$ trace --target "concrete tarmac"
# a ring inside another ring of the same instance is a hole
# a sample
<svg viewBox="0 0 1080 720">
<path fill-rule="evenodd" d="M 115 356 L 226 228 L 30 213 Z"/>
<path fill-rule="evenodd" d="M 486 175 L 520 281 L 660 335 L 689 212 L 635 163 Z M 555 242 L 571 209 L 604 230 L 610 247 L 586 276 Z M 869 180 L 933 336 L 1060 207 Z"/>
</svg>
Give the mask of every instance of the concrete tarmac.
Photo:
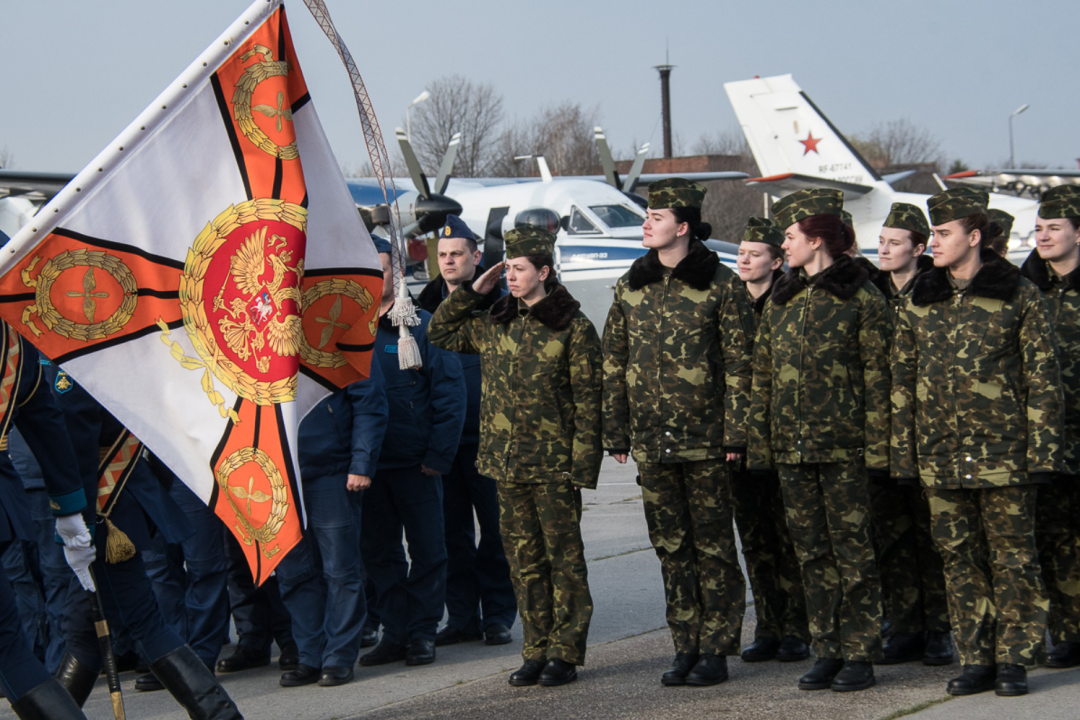
<svg viewBox="0 0 1080 720">
<path fill-rule="evenodd" d="M 277 665 L 218 677 L 248 720 L 319 720 L 425 718 L 545 718 L 733 718 L 877 720 L 911 717 L 919 720 L 1080 719 L 1080 670 L 1037 670 L 1031 674 L 1031 694 L 1021 698 L 998 698 L 992 694 L 950 700 L 944 691 L 947 680 L 959 673 L 959 665 L 933 669 L 917 663 L 876 668 L 878 686 L 859 693 L 806 692 L 796 689 L 797 679 L 813 662 L 744 664 L 737 658 L 729 659 L 730 681 L 711 688 L 663 688 L 658 681 L 674 653 L 665 624 L 663 590 L 659 565 L 648 540 L 633 463 L 622 467 L 606 459 L 598 491 L 584 491 L 583 531 L 595 610 L 589 638 L 589 655 L 576 683 L 562 688 L 511 688 L 507 683 L 508 673 L 520 665 L 520 628 L 513 627 L 514 643 L 493 648 L 479 642 L 439 648 L 435 665 L 409 669 L 400 663 L 374 668 L 356 667 L 356 680 L 338 688 L 280 688 Z M 188 716 L 166 692 L 141 693 L 134 690 L 135 673 L 121 675 L 128 719 L 137 720 L 183 720 Z M 113 717 L 105 683 L 102 678 L 84 709 L 89 720 L 108 720 Z M 744 626 L 744 642 L 752 641 L 754 617 L 751 605 Z M 5 703 L 0 718 L 15 717 Z"/>
</svg>

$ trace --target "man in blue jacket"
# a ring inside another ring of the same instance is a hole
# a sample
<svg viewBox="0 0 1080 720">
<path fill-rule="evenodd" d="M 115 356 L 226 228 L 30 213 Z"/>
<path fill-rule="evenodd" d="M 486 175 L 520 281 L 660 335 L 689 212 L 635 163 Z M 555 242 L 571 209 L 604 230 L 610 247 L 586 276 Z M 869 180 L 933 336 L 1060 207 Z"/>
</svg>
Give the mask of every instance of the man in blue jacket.
<svg viewBox="0 0 1080 720">
<path fill-rule="evenodd" d="M 431 315 L 419 309 L 420 324 L 408 329 L 420 349 L 422 368 L 400 370 L 398 353 L 399 331 L 386 316 L 395 303 L 388 242 L 375 240 L 383 264 L 384 284 L 373 362 L 378 362 L 385 378 L 389 419 L 376 474 L 364 500 L 361 550 L 369 577 L 374 587 L 376 608 L 384 631 L 378 646 L 361 658 L 360 665 L 371 666 L 405 660 L 407 665 L 424 665 L 435 661 L 435 635 L 445 602 L 447 556 L 444 537 L 441 476 L 452 468 L 466 412 L 466 388 L 461 365 L 456 355 L 428 344 L 426 329 Z M 401 540 L 403 529 L 408 543 L 408 561 Z"/>
<path fill-rule="evenodd" d="M 511 642 L 510 629 L 518 612 L 499 526 L 499 509 L 494 480 L 479 474 L 476 465 L 480 436 L 481 362 L 477 354 L 459 354 L 467 389 L 467 412 L 460 442 L 451 470 L 443 477 L 445 540 L 448 557 L 446 587 L 447 625 L 435 636 L 436 647 L 484 638 L 487 645 L 499 645 Z M 448 294 L 485 272 L 474 234 L 458 216 L 450 215 L 439 234 L 438 249 L 439 276 L 429 282 L 419 296 L 418 305 L 432 315 Z M 505 293 L 497 284 L 477 307 L 477 311 L 487 310 Z M 476 538 L 476 523 L 480 530 L 479 544 Z"/>
<path fill-rule="evenodd" d="M 341 685 L 353 680 L 353 666 L 359 655 L 362 628 L 367 614 L 359 553 L 363 491 L 371 485 L 387 421 L 387 401 L 379 365 L 372 359 L 370 377 L 336 391 L 316 405 L 301 422 L 298 440 L 299 460 L 307 525 L 302 540 L 277 566 L 276 573 L 283 603 L 292 615 L 292 634 L 299 650 L 299 662 L 295 669 L 284 672 L 279 683 L 286 688 L 316 683 L 324 687 Z"/>
</svg>

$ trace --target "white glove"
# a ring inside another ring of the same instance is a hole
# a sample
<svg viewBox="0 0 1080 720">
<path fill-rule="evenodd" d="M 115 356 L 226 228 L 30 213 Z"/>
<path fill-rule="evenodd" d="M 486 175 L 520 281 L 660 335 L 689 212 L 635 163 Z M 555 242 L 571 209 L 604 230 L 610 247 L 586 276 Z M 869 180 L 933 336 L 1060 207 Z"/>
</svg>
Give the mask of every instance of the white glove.
<svg viewBox="0 0 1080 720">
<path fill-rule="evenodd" d="M 77 513 L 69 516 L 58 517 L 56 521 L 56 529 L 64 544 L 64 552 L 67 562 L 74 572 L 83 588 L 92 592 L 96 590 L 89 568 L 96 556 L 89 531 L 86 526 L 81 515 Z"/>
</svg>

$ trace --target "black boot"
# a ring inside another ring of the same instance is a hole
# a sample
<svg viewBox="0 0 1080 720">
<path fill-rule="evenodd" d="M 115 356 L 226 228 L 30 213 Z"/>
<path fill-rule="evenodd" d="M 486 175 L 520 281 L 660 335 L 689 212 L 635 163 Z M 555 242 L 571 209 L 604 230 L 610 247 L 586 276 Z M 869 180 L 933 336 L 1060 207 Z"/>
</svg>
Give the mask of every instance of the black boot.
<svg viewBox="0 0 1080 720">
<path fill-rule="evenodd" d="M 802 690 L 821 690 L 830 688 L 834 678 L 840 671 L 845 662 L 838 658 L 818 658 L 811 669 L 798 680 L 798 687 Z"/>
<path fill-rule="evenodd" d="M 70 653 L 65 654 L 54 676 L 67 691 L 80 708 L 84 705 L 96 682 L 99 673 L 92 670 L 81 662 Z"/>
<path fill-rule="evenodd" d="M 768 636 L 757 638 L 741 652 L 741 660 L 748 663 L 769 661 L 775 659 L 779 650 L 780 644 L 780 639 L 774 636 Z"/>
<path fill-rule="evenodd" d="M 1045 662 L 1045 666 L 1051 668 L 1071 668 L 1080 665 L 1080 642 L 1064 641 L 1055 645 L 1052 651 L 1048 654 Z"/>
<path fill-rule="evenodd" d="M 87 720 L 72 697 L 57 680 L 51 679 L 36 686 L 10 705 L 20 720 Z"/>
<path fill-rule="evenodd" d="M 231 656 L 219 659 L 216 666 L 217 672 L 227 673 L 236 672 L 269 665 L 271 657 L 269 649 L 263 651 L 243 645 L 238 645 Z"/>
<path fill-rule="evenodd" d="M 831 686 L 832 691 L 840 692 L 857 691 L 867 689 L 875 684 L 875 678 L 872 663 L 867 661 L 846 661 L 841 671 L 834 676 Z"/>
<path fill-rule="evenodd" d="M 525 660 L 521 668 L 511 674 L 508 681 L 510 685 L 518 687 L 532 686 L 537 684 L 538 680 L 546 665 L 545 661 L 541 660 Z"/>
<path fill-rule="evenodd" d="M 673 662 L 669 670 L 662 675 L 661 682 L 663 686 L 681 686 L 686 684 L 686 678 L 694 667 L 698 662 L 700 658 L 699 653 L 687 653 L 681 652 L 676 654 Z"/>
<path fill-rule="evenodd" d="M 960 676 L 949 681 L 947 688 L 948 694 L 958 696 L 973 695 L 994 689 L 997 670 L 994 665 L 965 665 Z"/>
<path fill-rule="evenodd" d="M 922 661 L 925 666 L 938 666 L 952 664 L 954 652 L 951 631 L 926 631 L 926 642 Z"/>
<path fill-rule="evenodd" d="M 994 687 L 996 695 L 1006 697 L 1022 696 L 1028 693 L 1027 671 L 1024 665 L 1004 663 L 998 663 L 997 668 L 997 675 Z"/>
<path fill-rule="evenodd" d="M 793 662 L 807 659 L 810 655 L 810 649 L 806 642 L 799 637 L 788 635 L 781 640 L 776 656 L 776 660 L 780 662 Z"/>
<path fill-rule="evenodd" d="M 916 661 L 923 658 L 926 642 L 924 632 L 895 632 L 885 641 L 883 649 L 883 658 L 877 662 L 882 665 L 897 664 Z"/>
<path fill-rule="evenodd" d="M 697 663 L 686 678 L 686 684 L 693 686 L 709 686 L 721 683 L 728 679 L 728 670 L 726 656 L 719 654 L 703 653 Z"/>
<path fill-rule="evenodd" d="M 538 681 L 540 685 L 551 687 L 564 685 L 577 680 L 576 666 L 573 664 L 560 659 L 550 659 L 541 673 Z"/>
<path fill-rule="evenodd" d="M 243 720 L 239 710 L 208 668 L 189 646 L 184 645 L 151 663 L 150 668 L 152 672 L 172 695 L 187 711 L 193 720 Z"/>
</svg>

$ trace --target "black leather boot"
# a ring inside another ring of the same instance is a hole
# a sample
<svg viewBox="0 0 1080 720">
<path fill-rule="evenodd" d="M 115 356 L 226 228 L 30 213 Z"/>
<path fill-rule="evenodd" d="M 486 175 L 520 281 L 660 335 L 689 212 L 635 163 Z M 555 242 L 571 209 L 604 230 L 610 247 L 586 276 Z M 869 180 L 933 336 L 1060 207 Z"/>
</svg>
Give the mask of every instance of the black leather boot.
<svg viewBox="0 0 1080 720">
<path fill-rule="evenodd" d="M 883 658 L 877 662 L 882 665 L 897 664 L 916 661 L 922 659 L 926 645 L 925 634 L 921 632 L 895 632 L 885 641 L 883 649 Z"/>
<path fill-rule="evenodd" d="M 540 685 L 550 687 L 565 685 L 577 679 L 576 666 L 573 664 L 560 659 L 550 659 L 540 675 L 538 681 Z"/>
<path fill-rule="evenodd" d="M 775 659 L 779 650 L 780 644 L 780 639 L 774 636 L 768 636 L 757 638 L 741 652 L 741 660 L 748 663 L 769 661 Z"/>
<path fill-rule="evenodd" d="M 951 631 L 926 631 L 926 642 L 922 660 L 923 664 L 929 666 L 936 666 L 947 665 L 953 663 L 954 650 Z"/>
<path fill-rule="evenodd" d="M 1071 668 L 1080 665 L 1080 642 L 1065 641 L 1056 644 L 1053 649 L 1046 657 L 1045 666 L 1051 668 Z"/>
<path fill-rule="evenodd" d="M 810 656 L 810 649 L 806 642 L 799 637 L 788 635 L 781 640 L 776 656 L 776 660 L 780 662 L 791 662 L 800 661 L 806 659 Z"/>
<path fill-rule="evenodd" d="M 151 663 L 150 670 L 170 693 L 187 711 L 193 720 L 243 720 L 239 710 L 208 668 L 189 646 L 184 645 Z"/>
<path fill-rule="evenodd" d="M 857 691 L 867 689 L 875 684 L 875 677 L 872 663 L 868 661 L 846 661 L 841 671 L 834 676 L 831 686 L 832 691 L 840 692 Z"/>
<path fill-rule="evenodd" d="M 12 709 L 20 720 L 87 720 L 72 697 L 56 679 L 51 679 L 34 687 L 20 698 L 11 704 Z"/>
<path fill-rule="evenodd" d="M 536 685 L 547 663 L 542 660 L 534 660 L 530 659 L 524 661 L 523 665 L 518 670 L 511 674 L 508 681 L 510 685 L 518 687 L 531 686 Z"/>
<path fill-rule="evenodd" d="M 719 654 L 703 653 L 697 663 L 686 678 L 686 684 L 692 686 L 709 686 L 721 683 L 728 679 L 727 657 Z"/>
<path fill-rule="evenodd" d="M 685 653 L 681 652 L 676 654 L 673 662 L 669 670 L 662 675 L 661 682 L 663 686 L 681 686 L 686 684 L 686 678 L 694 667 L 698 662 L 700 658 L 699 653 Z"/>
<path fill-rule="evenodd" d="M 958 696 L 973 695 L 994 689 L 997 669 L 994 665 L 965 665 L 960 676 L 949 681 L 947 688 L 948 694 Z"/>
<path fill-rule="evenodd" d="M 70 653 L 65 653 L 59 666 L 54 676 L 73 698 L 78 707 L 83 707 L 95 684 L 99 673 L 91 669 L 82 663 Z"/>
<path fill-rule="evenodd" d="M 834 678 L 840 671 L 845 663 L 841 658 L 818 658 L 811 669 L 798 680 L 798 687 L 802 690 L 821 690 L 830 688 Z"/>
<path fill-rule="evenodd" d="M 1028 685 L 1026 668 L 1020 664 L 998 663 L 997 668 L 997 675 L 994 686 L 996 695 L 1006 697 L 1022 696 L 1028 694 Z"/>
</svg>

